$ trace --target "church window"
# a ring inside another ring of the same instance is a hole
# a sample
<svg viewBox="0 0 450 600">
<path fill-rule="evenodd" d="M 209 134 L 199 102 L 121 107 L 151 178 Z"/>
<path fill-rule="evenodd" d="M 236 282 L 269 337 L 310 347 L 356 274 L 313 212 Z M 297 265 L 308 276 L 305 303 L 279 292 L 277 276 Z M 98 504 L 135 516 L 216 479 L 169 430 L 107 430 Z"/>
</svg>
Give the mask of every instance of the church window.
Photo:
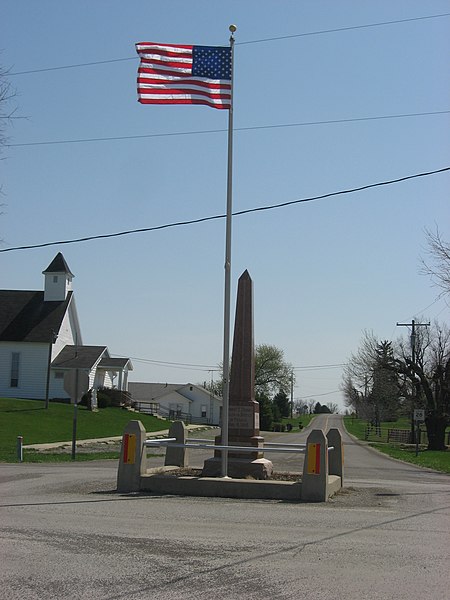
<svg viewBox="0 0 450 600">
<path fill-rule="evenodd" d="M 11 368 L 11 372 L 10 387 L 17 388 L 19 384 L 19 372 L 20 356 L 20 352 L 12 352 Z"/>
</svg>

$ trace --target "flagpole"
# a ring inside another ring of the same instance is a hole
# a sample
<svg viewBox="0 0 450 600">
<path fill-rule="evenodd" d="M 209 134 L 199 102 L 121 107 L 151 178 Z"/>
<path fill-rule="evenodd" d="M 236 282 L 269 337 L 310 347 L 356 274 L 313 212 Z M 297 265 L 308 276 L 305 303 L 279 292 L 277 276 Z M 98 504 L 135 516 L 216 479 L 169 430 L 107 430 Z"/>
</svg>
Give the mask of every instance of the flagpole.
<svg viewBox="0 0 450 600">
<path fill-rule="evenodd" d="M 232 166 L 233 144 L 233 95 L 234 55 L 234 39 L 233 35 L 236 30 L 236 25 L 230 25 L 229 29 L 231 33 L 230 39 L 231 57 L 231 96 L 229 112 L 228 129 L 228 159 L 227 192 L 226 231 L 225 256 L 225 274 L 224 297 L 224 329 L 223 352 L 223 398 L 222 421 L 221 442 L 223 446 L 228 446 L 229 414 L 230 365 L 230 329 L 231 297 L 231 245 L 232 223 Z M 222 477 L 228 477 L 228 450 L 222 450 L 221 457 L 222 457 L 221 472 Z"/>
</svg>

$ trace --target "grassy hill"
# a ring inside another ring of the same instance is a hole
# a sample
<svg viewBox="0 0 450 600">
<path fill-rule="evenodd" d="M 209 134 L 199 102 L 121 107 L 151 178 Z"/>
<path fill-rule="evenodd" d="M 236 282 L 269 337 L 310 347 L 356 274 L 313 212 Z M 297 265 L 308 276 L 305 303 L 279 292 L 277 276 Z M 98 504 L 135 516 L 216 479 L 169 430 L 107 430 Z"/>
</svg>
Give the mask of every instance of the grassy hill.
<svg viewBox="0 0 450 600">
<path fill-rule="evenodd" d="M 0 462 L 13 462 L 17 461 L 16 450 L 17 436 L 23 436 L 23 445 L 63 441 L 71 441 L 72 435 L 74 409 L 72 405 L 51 402 L 47 410 L 43 401 L 8 399 L 0 399 Z M 77 410 L 77 440 L 118 436 L 122 435 L 124 428 L 129 421 L 135 418 L 139 418 L 148 432 L 167 429 L 168 423 L 151 416 L 140 414 L 136 416 L 128 411 L 118 408 L 104 408 L 97 412 L 88 411 L 85 407 L 79 406 Z"/>
</svg>

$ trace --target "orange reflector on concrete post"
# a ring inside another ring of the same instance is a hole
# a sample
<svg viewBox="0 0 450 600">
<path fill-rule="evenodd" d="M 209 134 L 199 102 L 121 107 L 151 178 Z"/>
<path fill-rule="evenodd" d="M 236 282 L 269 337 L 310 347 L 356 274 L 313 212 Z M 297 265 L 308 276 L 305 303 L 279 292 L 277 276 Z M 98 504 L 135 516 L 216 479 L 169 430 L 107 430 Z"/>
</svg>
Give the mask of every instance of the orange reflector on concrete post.
<svg viewBox="0 0 450 600">
<path fill-rule="evenodd" d="M 117 477 L 117 491 L 126 493 L 131 492 L 139 492 L 141 485 L 141 476 L 146 474 L 147 470 L 147 455 L 145 446 L 146 438 L 146 432 L 142 423 L 137 420 L 132 420 L 126 426 L 122 438 L 122 444 Z"/>
<path fill-rule="evenodd" d="M 320 474 L 320 451 L 321 443 L 309 443 L 308 446 L 308 455 L 307 474 Z"/>
<path fill-rule="evenodd" d="M 123 442 L 124 447 L 123 452 L 123 460 L 125 464 L 135 464 L 136 456 L 136 434 L 125 434 Z"/>
</svg>

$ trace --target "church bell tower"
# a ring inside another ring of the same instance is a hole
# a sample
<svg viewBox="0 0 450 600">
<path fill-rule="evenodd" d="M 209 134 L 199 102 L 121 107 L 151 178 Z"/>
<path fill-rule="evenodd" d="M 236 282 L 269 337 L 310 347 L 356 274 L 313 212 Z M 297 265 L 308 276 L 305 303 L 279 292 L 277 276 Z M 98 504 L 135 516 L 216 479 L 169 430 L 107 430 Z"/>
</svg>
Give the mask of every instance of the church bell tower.
<svg viewBox="0 0 450 600">
<path fill-rule="evenodd" d="M 44 301 L 62 301 L 66 299 L 68 292 L 72 290 L 72 279 L 74 276 L 71 272 L 62 254 L 58 253 L 48 267 L 43 272 L 45 278 L 44 293 Z"/>
</svg>

